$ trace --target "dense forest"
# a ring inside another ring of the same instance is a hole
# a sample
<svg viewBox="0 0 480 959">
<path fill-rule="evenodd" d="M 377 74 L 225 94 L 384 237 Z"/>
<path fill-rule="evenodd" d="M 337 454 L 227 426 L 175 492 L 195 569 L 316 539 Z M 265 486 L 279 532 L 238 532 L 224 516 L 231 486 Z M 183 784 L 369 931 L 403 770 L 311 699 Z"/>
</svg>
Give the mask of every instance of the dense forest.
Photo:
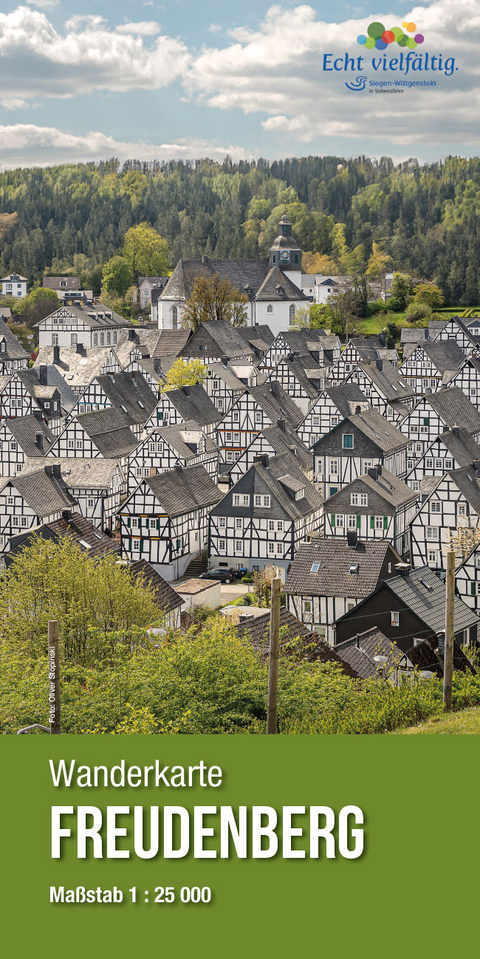
<svg viewBox="0 0 480 959">
<path fill-rule="evenodd" d="M 118 251 L 128 228 L 147 221 L 168 240 L 171 268 L 181 256 L 264 257 L 275 234 L 279 217 L 286 209 L 302 250 L 318 256 L 305 258 L 304 269 L 341 272 L 364 271 L 376 256 L 384 266 L 438 282 L 449 304 L 475 305 L 480 301 L 480 159 L 447 158 L 444 162 L 421 166 L 414 160 L 396 166 L 391 159 L 312 157 L 298 159 L 233 163 L 228 157 L 222 164 L 208 160 L 145 164 L 133 160 L 122 166 L 117 160 L 37 169 L 19 169 L 0 173 L 0 269 L 4 274 L 15 270 L 38 282 L 44 271 L 99 275 L 99 266 Z"/>
</svg>

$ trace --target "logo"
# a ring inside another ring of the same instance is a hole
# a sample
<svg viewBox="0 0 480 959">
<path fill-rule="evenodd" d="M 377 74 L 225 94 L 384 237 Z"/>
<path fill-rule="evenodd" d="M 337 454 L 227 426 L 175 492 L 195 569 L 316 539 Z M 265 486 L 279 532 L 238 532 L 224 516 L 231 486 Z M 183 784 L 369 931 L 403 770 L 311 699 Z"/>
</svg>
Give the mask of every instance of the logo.
<svg viewBox="0 0 480 959">
<path fill-rule="evenodd" d="M 349 90 L 356 91 L 364 91 L 367 81 L 367 76 L 358 76 L 354 82 L 350 83 L 345 83 L 345 85 Z"/>
<path fill-rule="evenodd" d="M 411 22 L 403 22 L 401 27 L 394 27 L 388 30 L 381 22 L 372 22 L 367 29 L 367 36 L 362 34 L 357 37 L 357 42 L 367 49 L 386 50 L 390 44 L 396 43 L 401 47 L 405 47 L 412 50 L 424 42 L 424 35 L 420 33 L 416 33 L 417 27 L 415 23 Z"/>
</svg>

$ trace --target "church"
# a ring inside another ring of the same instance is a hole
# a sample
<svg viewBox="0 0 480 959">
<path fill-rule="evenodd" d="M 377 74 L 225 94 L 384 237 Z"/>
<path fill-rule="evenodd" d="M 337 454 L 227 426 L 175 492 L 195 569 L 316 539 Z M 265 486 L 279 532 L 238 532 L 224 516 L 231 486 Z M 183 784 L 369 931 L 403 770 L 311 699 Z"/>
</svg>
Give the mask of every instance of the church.
<svg viewBox="0 0 480 959">
<path fill-rule="evenodd" d="M 198 259 L 180 259 L 172 275 L 158 299 L 158 328 L 164 330 L 178 329 L 182 326 L 182 314 L 186 304 L 192 293 L 195 280 L 198 276 L 212 276 L 217 274 L 222 278 L 228 277 L 234 286 L 248 297 L 247 314 L 247 324 L 252 326 L 267 324 L 274 335 L 287 330 L 294 324 L 297 310 L 306 307 L 312 299 L 302 292 L 301 251 L 291 232 L 291 222 L 285 214 L 279 222 L 279 234 L 272 245 L 268 259 L 218 259 L 205 256 Z"/>
</svg>

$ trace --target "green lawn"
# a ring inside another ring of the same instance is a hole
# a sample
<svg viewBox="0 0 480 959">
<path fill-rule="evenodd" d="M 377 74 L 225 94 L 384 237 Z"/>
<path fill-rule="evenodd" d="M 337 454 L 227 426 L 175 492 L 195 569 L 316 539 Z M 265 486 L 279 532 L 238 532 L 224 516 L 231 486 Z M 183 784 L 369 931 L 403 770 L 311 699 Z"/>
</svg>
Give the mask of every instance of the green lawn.
<svg viewBox="0 0 480 959">
<path fill-rule="evenodd" d="M 406 321 L 407 312 L 392 312 L 384 314 L 380 313 L 368 318 L 357 321 L 355 326 L 359 334 L 364 335 L 378 335 L 385 327 L 388 322 L 393 322 L 401 328 L 411 326 Z M 447 319 L 457 315 L 461 317 L 466 307 L 445 307 L 435 311 L 440 313 Z M 471 315 L 465 319 L 467 323 L 474 315 L 480 315 L 480 306 L 467 308 Z M 427 321 L 423 325 L 428 326 Z"/>
<path fill-rule="evenodd" d="M 409 734 L 451 734 L 455 735 L 474 734 L 480 734 L 480 707 L 473 707 L 452 713 L 436 716 L 416 726 L 397 730 L 390 735 Z"/>
</svg>

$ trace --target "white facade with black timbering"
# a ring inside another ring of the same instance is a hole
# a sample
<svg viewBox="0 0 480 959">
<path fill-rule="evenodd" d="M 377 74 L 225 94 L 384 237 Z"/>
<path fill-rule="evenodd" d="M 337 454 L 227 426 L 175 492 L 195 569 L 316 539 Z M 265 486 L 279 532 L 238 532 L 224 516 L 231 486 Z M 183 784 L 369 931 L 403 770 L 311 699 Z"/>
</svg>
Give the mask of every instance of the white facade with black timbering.
<svg viewBox="0 0 480 959">
<path fill-rule="evenodd" d="M 209 436 L 190 422 L 179 427 L 165 427 L 154 430 L 139 444 L 128 459 L 128 493 L 132 492 L 142 479 L 172 470 L 178 466 L 185 467 L 202 465 L 212 480 L 217 483 L 219 454 L 218 449 Z"/>
<path fill-rule="evenodd" d="M 427 451 L 433 442 L 441 433 L 460 426 L 466 428 L 474 438 L 480 434 L 480 411 L 475 407 L 471 403 L 458 387 L 447 389 L 443 389 L 434 394 L 420 398 L 413 408 L 401 422 L 399 428 L 409 440 L 408 446 L 407 467 L 408 471 L 412 470 L 417 462 Z"/>
<path fill-rule="evenodd" d="M 302 419 L 302 413 L 276 380 L 262 385 L 247 389 L 235 402 L 230 410 L 218 423 L 216 434 L 220 455 L 220 464 L 233 464 L 247 448 L 260 431 L 275 424 L 282 419 L 288 421 L 289 425 L 297 429 Z"/>
<path fill-rule="evenodd" d="M 473 467 L 467 467 L 462 469 L 446 473 L 439 481 L 435 488 L 425 499 L 411 523 L 411 553 L 413 566 L 425 565 L 435 570 L 444 570 L 446 565 L 445 555 L 451 543 L 451 535 L 464 526 L 476 528 L 480 521 L 480 476 Z"/>
<path fill-rule="evenodd" d="M 39 336 L 39 347 L 50 346 L 70 347 L 74 348 L 79 344 L 86 348 L 115 346 L 119 340 L 121 329 L 134 327 L 131 321 L 123 318 L 110 309 L 100 304 L 93 306 L 61 306 L 47 317 L 36 324 Z"/>
<path fill-rule="evenodd" d="M 439 479 L 444 473 L 462 468 L 480 460 L 480 445 L 468 431 L 458 427 L 456 427 L 451 431 L 441 433 L 414 464 L 412 468 L 407 472 L 406 483 L 414 490 L 418 492 L 422 491 L 422 481 L 426 477 Z M 476 438 L 480 441 L 480 437 L 478 433 Z M 407 458 L 407 464 L 412 461 Z"/>
<path fill-rule="evenodd" d="M 34 528 L 43 523 L 48 523 L 60 518 L 64 509 L 71 509 L 76 502 L 68 493 L 61 479 L 58 466 L 54 465 L 30 475 L 21 475 L 3 480 L 0 486 L 0 554 L 8 551 L 11 537 Z"/>
<path fill-rule="evenodd" d="M 364 412 L 371 408 L 370 400 L 364 395 L 356 384 L 349 384 L 345 382 L 322 390 L 298 428 L 298 434 L 306 446 L 310 448 L 319 439 L 328 433 L 347 416 Z"/>
</svg>

